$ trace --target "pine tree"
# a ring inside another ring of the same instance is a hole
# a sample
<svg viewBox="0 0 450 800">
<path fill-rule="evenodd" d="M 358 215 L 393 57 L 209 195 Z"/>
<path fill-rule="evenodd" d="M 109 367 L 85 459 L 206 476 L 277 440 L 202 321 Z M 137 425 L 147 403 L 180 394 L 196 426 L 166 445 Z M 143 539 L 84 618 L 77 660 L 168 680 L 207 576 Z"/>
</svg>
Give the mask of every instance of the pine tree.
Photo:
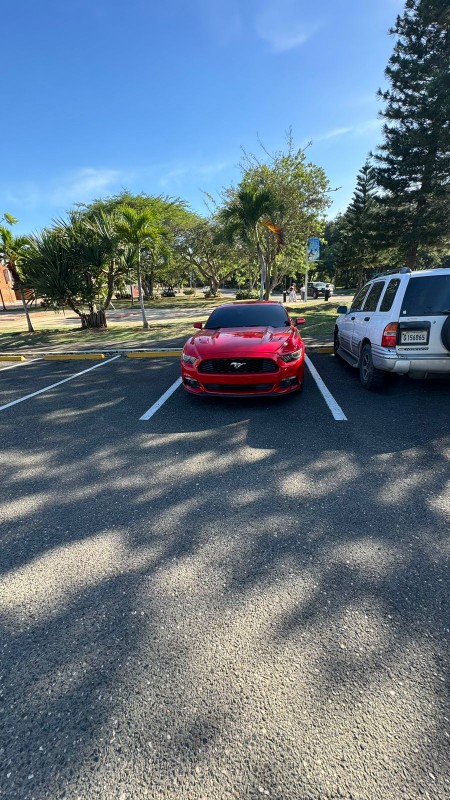
<svg viewBox="0 0 450 800">
<path fill-rule="evenodd" d="M 378 214 L 379 205 L 376 193 L 377 187 L 375 170 L 368 159 L 358 174 L 356 185 L 352 200 L 342 219 L 340 242 L 336 252 L 340 274 L 346 276 L 346 280 L 360 287 L 383 260 L 383 249 L 377 240 Z"/>
<path fill-rule="evenodd" d="M 418 251 L 422 248 L 438 247 L 448 241 L 450 228 L 450 0 L 406 0 L 405 9 L 390 32 L 398 37 L 385 73 L 390 85 L 388 89 L 377 94 L 387 103 L 381 115 L 385 121 L 383 130 L 384 140 L 376 157 L 377 165 L 376 174 L 381 193 L 382 223 L 381 230 L 385 243 L 398 248 L 407 266 L 414 267 L 417 263 Z"/>
</svg>

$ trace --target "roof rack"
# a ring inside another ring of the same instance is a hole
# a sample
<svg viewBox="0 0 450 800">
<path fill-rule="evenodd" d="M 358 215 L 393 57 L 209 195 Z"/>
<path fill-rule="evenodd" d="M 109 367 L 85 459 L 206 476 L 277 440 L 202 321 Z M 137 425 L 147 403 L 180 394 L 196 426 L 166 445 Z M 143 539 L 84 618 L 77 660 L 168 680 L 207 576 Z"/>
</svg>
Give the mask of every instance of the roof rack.
<svg viewBox="0 0 450 800">
<path fill-rule="evenodd" d="M 411 273 L 411 269 L 407 267 L 403 267 L 399 269 L 394 269 L 382 272 L 383 273 L 376 273 L 373 278 L 377 278 L 386 276 L 394 274 L 406 274 Z"/>
</svg>

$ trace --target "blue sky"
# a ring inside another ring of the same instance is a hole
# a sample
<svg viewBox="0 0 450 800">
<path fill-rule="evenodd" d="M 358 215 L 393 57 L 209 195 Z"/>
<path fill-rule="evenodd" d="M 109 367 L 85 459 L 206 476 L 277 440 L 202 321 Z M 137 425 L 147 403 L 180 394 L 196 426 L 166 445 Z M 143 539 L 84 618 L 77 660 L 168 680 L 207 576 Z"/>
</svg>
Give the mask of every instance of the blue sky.
<svg viewBox="0 0 450 800">
<path fill-rule="evenodd" d="M 299 146 L 312 140 L 308 158 L 325 169 L 332 186 L 342 186 L 334 195 L 330 215 L 345 209 L 353 193 L 356 176 L 369 151 L 381 141 L 376 90 L 384 84 L 384 70 L 395 40 L 386 33 L 403 7 L 402 0 L 142 0 L 17 0 L 2 11 L 2 92 L 0 212 L 7 211 L 21 220 L 15 232 L 31 232 L 48 224 L 76 203 L 117 193 L 125 186 L 131 191 L 180 196 L 197 212 L 206 213 L 203 191 L 214 194 L 238 180 L 241 149 L 258 152 L 258 137 L 269 151 L 282 149 L 290 126 Z"/>
</svg>

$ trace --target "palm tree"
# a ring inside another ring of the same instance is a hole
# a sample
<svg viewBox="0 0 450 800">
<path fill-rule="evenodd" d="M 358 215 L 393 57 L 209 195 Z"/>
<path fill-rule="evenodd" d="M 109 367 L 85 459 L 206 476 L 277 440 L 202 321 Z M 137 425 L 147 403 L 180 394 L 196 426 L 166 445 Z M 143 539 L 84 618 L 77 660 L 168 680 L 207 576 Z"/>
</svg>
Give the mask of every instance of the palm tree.
<svg viewBox="0 0 450 800">
<path fill-rule="evenodd" d="M 269 228 L 278 238 L 281 245 L 281 229 L 271 223 L 270 220 L 277 208 L 277 202 L 274 196 L 270 191 L 249 186 L 248 188 L 241 188 L 235 193 L 231 200 L 219 213 L 219 219 L 224 225 L 227 237 L 232 242 L 237 236 L 256 249 L 261 271 L 260 290 L 260 301 L 264 296 L 267 269 L 261 244 L 260 231 L 261 224 Z"/>
<path fill-rule="evenodd" d="M 105 311 L 109 308 L 117 281 L 125 277 L 127 268 L 126 247 L 122 242 L 117 227 L 118 218 L 117 214 L 106 212 L 100 208 L 93 216 L 85 216 L 80 219 L 87 232 L 97 240 L 106 259 L 107 267 L 105 265 L 105 270 L 107 278 L 106 297 L 102 305 Z"/>
<path fill-rule="evenodd" d="M 70 215 L 69 220 L 57 220 L 54 227 L 29 237 L 29 245 L 23 259 L 23 285 L 32 288 L 36 296 L 41 297 L 45 307 L 55 309 L 68 307 L 80 317 L 82 328 L 102 328 L 107 327 L 104 309 L 98 306 L 98 300 L 104 294 L 105 282 L 105 267 L 108 255 L 104 250 L 102 242 L 84 226 L 77 213 Z"/>
<path fill-rule="evenodd" d="M 28 332 L 34 332 L 27 305 L 20 273 L 20 264 L 24 256 L 29 245 L 29 239 L 25 236 L 14 236 L 7 226 L 0 225 L 0 256 L 5 262 L 13 277 L 15 287 L 19 290 L 27 322 Z M 10 221 L 7 217 L 8 215 L 4 215 L 8 222 Z"/>
<path fill-rule="evenodd" d="M 151 249 L 155 248 L 163 240 L 166 230 L 160 226 L 158 220 L 153 212 L 149 210 L 137 211 L 129 206 L 124 206 L 119 209 L 120 217 L 117 223 L 117 232 L 123 243 L 131 246 L 133 266 L 136 268 L 139 300 L 142 314 L 143 328 L 148 329 L 148 323 L 145 312 L 142 288 L 141 263 L 141 254 L 144 247 Z"/>
</svg>

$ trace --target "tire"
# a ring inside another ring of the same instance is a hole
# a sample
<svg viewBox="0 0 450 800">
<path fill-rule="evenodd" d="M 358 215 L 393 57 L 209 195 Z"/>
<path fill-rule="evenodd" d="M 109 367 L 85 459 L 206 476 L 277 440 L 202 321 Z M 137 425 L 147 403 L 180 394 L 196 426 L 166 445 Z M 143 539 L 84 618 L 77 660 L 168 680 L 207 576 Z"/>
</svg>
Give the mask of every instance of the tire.
<svg viewBox="0 0 450 800">
<path fill-rule="evenodd" d="M 314 290 L 313 294 L 313 298 L 318 300 L 319 294 L 317 290 Z"/>
<path fill-rule="evenodd" d="M 387 377 L 385 372 L 374 367 L 373 362 L 370 343 L 365 343 L 360 354 L 359 370 L 360 382 L 363 387 L 368 390 L 376 390 L 380 389 L 385 385 Z"/>
<path fill-rule="evenodd" d="M 443 325 L 441 333 L 441 340 L 444 347 L 450 352 L 450 316 L 448 316 Z"/>
<path fill-rule="evenodd" d="M 339 335 L 337 327 L 336 327 L 334 331 L 333 349 L 334 355 L 335 357 L 339 357 L 339 355 L 338 351 L 340 346 Z"/>
</svg>

